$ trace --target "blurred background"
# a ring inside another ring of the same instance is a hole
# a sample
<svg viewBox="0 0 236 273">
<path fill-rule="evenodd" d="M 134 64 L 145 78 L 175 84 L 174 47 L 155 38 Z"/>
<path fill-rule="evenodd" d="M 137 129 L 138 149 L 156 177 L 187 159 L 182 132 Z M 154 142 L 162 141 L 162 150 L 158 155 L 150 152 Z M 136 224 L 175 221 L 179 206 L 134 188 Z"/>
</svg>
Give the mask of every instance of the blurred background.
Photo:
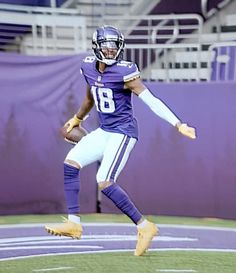
<svg viewBox="0 0 236 273">
<path fill-rule="evenodd" d="M 63 189 L 63 160 L 72 146 L 64 141 L 58 132 L 60 128 L 77 110 L 85 93 L 85 83 L 79 72 L 81 61 L 86 55 L 91 54 L 91 37 L 96 28 L 105 24 L 113 25 L 121 30 L 126 38 L 126 47 L 123 58 L 137 63 L 141 71 L 142 78 L 153 93 L 167 103 L 180 119 L 197 128 L 198 138 L 194 141 L 184 138 L 171 126 L 157 117 L 144 105 L 137 98 L 133 99 L 135 114 L 139 122 L 140 138 L 124 170 L 118 179 L 118 183 L 125 188 L 142 212 L 146 214 L 209 217 L 236 219 L 236 106 L 236 0 L 230 0 L 110 0 L 0 0 L 0 153 L 1 157 L 0 172 L 0 215 L 64 213 L 66 211 Z M 98 164 L 94 163 L 81 171 L 81 213 L 119 213 L 116 208 L 98 192 L 95 178 Z M 94 110 L 84 124 L 87 130 L 93 130 L 99 125 Z"/>
</svg>

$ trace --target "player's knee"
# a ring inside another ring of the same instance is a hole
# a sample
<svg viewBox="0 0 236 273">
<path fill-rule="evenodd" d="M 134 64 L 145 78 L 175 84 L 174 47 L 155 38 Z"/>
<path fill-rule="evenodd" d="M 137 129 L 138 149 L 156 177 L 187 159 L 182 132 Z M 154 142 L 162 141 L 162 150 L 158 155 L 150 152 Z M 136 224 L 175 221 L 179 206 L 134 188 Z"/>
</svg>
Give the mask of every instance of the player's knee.
<svg viewBox="0 0 236 273">
<path fill-rule="evenodd" d="M 100 190 L 103 190 L 113 184 L 113 182 L 108 181 L 104 181 L 102 182 L 98 182 L 98 186 Z"/>
<path fill-rule="evenodd" d="M 64 163 L 74 167 L 78 169 L 81 169 L 81 167 L 76 161 L 68 159 L 65 159 Z"/>
<path fill-rule="evenodd" d="M 106 178 L 102 173 L 100 170 L 97 172 L 96 179 L 96 180 L 98 184 L 98 188 L 101 190 L 102 190 L 111 185 L 113 183 L 107 180 L 106 179 Z"/>
</svg>

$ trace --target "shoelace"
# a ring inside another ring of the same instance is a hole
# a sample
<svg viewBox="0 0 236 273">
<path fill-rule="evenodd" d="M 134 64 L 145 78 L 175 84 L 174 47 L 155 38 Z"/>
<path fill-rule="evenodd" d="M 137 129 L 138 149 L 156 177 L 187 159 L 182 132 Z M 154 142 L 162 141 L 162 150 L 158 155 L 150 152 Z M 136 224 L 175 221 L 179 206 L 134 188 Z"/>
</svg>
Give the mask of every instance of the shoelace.
<svg viewBox="0 0 236 273">
<path fill-rule="evenodd" d="M 142 239 L 143 237 L 143 232 L 142 231 L 138 231 L 138 239 Z"/>
</svg>

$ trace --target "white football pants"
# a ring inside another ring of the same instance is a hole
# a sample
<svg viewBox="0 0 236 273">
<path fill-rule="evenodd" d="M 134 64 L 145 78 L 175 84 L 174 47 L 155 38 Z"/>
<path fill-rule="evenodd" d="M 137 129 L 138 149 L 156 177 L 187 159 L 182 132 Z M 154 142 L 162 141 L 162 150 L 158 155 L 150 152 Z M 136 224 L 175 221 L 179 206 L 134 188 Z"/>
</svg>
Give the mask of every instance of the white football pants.
<svg viewBox="0 0 236 273">
<path fill-rule="evenodd" d="M 118 133 L 108 132 L 98 128 L 82 138 L 80 142 L 75 145 L 69 152 L 66 159 L 72 160 L 78 163 L 81 168 L 92 163 L 96 161 L 100 161 L 100 166 L 96 178 L 98 183 L 106 181 L 115 182 L 120 173 L 124 167 L 133 148 L 137 140 L 126 135 Z"/>
</svg>

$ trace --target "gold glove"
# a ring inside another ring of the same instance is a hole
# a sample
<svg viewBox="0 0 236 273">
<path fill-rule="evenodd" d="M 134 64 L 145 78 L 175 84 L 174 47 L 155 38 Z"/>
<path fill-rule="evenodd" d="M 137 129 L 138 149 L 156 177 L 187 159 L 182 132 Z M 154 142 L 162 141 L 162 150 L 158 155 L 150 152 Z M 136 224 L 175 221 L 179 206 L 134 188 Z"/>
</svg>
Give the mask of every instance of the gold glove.
<svg viewBox="0 0 236 273">
<path fill-rule="evenodd" d="M 70 119 L 66 122 L 64 126 L 69 128 L 67 128 L 67 133 L 71 131 L 74 127 L 79 126 L 82 121 L 83 120 L 79 119 L 75 114 L 74 117 Z"/>
<path fill-rule="evenodd" d="M 196 139 L 196 131 L 194 127 L 189 127 L 186 123 L 182 123 L 179 127 L 178 125 L 178 131 L 182 134 L 192 139 Z"/>
</svg>

